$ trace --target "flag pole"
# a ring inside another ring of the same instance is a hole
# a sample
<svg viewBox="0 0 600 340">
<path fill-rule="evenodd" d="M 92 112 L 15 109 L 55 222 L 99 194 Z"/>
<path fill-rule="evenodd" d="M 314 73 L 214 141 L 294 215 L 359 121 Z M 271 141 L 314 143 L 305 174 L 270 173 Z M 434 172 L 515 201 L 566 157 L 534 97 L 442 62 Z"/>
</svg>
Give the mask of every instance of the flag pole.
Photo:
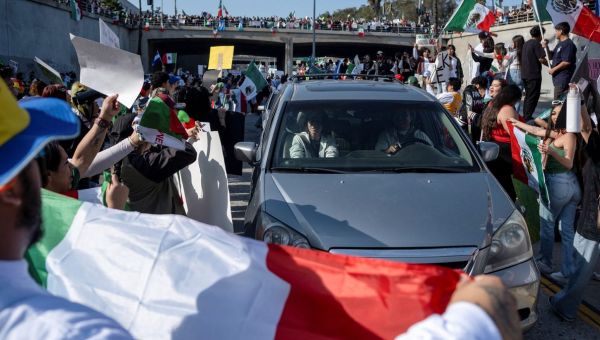
<svg viewBox="0 0 600 340">
<path fill-rule="evenodd" d="M 537 0 L 532 0 L 534 11 L 537 18 L 538 25 L 540 30 L 540 34 L 542 35 L 542 39 L 544 39 L 544 30 L 542 26 L 541 19 L 537 5 Z M 548 49 L 548 47 L 546 44 L 546 48 L 544 48 L 547 65 L 550 69 L 551 66 Z"/>
</svg>

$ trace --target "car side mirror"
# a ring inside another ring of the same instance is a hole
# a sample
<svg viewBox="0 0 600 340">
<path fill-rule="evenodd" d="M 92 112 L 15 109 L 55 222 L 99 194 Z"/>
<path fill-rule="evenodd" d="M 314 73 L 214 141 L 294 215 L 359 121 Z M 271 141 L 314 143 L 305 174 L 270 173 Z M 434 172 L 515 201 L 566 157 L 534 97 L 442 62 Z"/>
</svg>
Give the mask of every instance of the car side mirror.
<svg viewBox="0 0 600 340">
<path fill-rule="evenodd" d="M 493 161 L 497 159 L 499 154 L 499 147 L 496 143 L 488 142 L 481 141 L 477 143 L 477 148 L 480 154 L 485 162 L 489 162 Z"/>
<path fill-rule="evenodd" d="M 256 164 L 256 160 L 257 144 L 253 142 L 237 142 L 234 147 L 234 153 L 237 160 L 248 163 L 252 165 Z"/>
</svg>

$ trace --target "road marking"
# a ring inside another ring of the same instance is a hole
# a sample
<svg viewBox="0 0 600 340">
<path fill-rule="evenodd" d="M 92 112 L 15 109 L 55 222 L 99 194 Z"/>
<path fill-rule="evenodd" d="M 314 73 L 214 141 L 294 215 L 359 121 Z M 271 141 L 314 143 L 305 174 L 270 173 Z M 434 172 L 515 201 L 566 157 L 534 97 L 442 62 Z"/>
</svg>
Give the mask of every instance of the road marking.
<svg viewBox="0 0 600 340">
<path fill-rule="evenodd" d="M 580 305 L 578 309 L 578 313 L 579 317 L 587 323 L 599 330 L 600 330 L 600 314 L 598 310 L 584 301 Z M 541 280 L 542 286 L 545 290 L 548 295 L 551 296 L 557 293 L 562 289 L 560 287 L 545 277 L 542 277 Z"/>
</svg>

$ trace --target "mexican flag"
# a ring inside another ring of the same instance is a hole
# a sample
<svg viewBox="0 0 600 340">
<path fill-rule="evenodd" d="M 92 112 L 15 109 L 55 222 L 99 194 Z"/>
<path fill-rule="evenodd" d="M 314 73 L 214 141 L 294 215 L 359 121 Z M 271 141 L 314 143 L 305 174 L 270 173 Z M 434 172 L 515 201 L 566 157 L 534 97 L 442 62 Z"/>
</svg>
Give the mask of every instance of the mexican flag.
<svg viewBox="0 0 600 340">
<path fill-rule="evenodd" d="M 481 31 L 489 31 L 491 26 L 495 23 L 496 16 L 490 9 L 485 6 L 485 2 L 474 0 L 463 0 L 457 8 L 444 28 L 444 31 L 463 32 L 470 32 L 477 33 Z"/>
<path fill-rule="evenodd" d="M 546 185 L 543 170 L 543 163 L 542 156 L 538 149 L 538 145 L 542 142 L 540 138 L 527 134 L 518 128 L 510 125 L 511 131 L 511 150 L 512 154 L 514 178 L 529 186 L 539 194 L 542 201 L 548 203 L 549 199 L 548 191 Z"/>
<path fill-rule="evenodd" d="M 81 11 L 81 10 L 77 1 L 75 0 L 70 0 L 71 13 L 71 17 L 73 20 L 80 21 L 82 16 Z"/>
<path fill-rule="evenodd" d="M 434 313 L 443 313 L 460 278 L 460 272 L 442 267 L 401 263 L 339 255 L 318 251 L 272 245 L 234 235 L 216 227 L 206 225 L 183 216 L 142 214 L 115 210 L 79 201 L 43 190 L 42 201 L 44 237 L 26 253 L 32 276 L 51 293 L 91 307 L 113 318 L 139 339 L 189 339 L 201 337 L 216 339 L 301 339 L 351 338 L 362 339 L 382 338 L 391 339 L 407 330 L 409 326 Z"/>
<path fill-rule="evenodd" d="M 171 147 L 180 150 L 185 150 L 185 142 L 182 138 L 188 139 L 187 133 L 178 118 L 174 103 L 167 95 L 161 94 L 150 99 L 137 127 L 136 131 L 142 135 L 144 140 L 152 144 L 162 145 L 167 147 Z"/>
<path fill-rule="evenodd" d="M 165 54 L 166 58 L 166 64 L 176 64 L 177 62 L 177 53 L 167 53 Z"/>
<path fill-rule="evenodd" d="M 247 101 L 254 99 L 261 90 L 268 85 L 264 77 L 255 64 L 253 60 L 248 66 L 245 72 L 245 77 L 244 81 L 240 87 L 240 89 L 245 97 Z"/>
<path fill-rule="evenodd" d="M 561 22 L 568 22 L 571 28 L 571 32 L 595 42 L 600 43 L 600 18 L 580 1 L 542 0 L 532 0 L 535 11 L 540 22 L 551 21 L 555 25 Z"/>
</svg>

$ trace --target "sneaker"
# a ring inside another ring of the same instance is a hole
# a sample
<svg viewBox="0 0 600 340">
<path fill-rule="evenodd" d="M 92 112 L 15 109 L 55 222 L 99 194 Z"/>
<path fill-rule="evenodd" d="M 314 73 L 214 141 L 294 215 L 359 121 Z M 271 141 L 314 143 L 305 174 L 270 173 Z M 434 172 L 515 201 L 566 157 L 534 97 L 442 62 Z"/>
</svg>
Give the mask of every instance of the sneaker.
<svg viewBox="0 0 600 340">
<path fill-rule="evenodd" d="M 563 272 L 558 271 L 558 272 L 551 273 L 550 276 L 552 279 L 553 280 L 563 285 L 563 286 L 567 284 L 569 278 L 564 276 L 562 273 Z"/>
<path fill-rule="evenodd" d="M 536 261 L 538 268 L 542 274 L 550 274 L 554 271 L 553 270 L 552 266 L 548 265 L 542 261 L 538 260 L 539 261 Z"/>
<path fill-rule="evenodd" d="M 551 296 L 549 298 L 549 303 L 550 307 L 554 314 L 558 316 L 561 320 L 568 322 L 572 322 L 576 319 L 575 318 L 566 316 L 555 307 L 553 300 L 554 302 L 554 298 L 555 297 Z"/>
</svg>

